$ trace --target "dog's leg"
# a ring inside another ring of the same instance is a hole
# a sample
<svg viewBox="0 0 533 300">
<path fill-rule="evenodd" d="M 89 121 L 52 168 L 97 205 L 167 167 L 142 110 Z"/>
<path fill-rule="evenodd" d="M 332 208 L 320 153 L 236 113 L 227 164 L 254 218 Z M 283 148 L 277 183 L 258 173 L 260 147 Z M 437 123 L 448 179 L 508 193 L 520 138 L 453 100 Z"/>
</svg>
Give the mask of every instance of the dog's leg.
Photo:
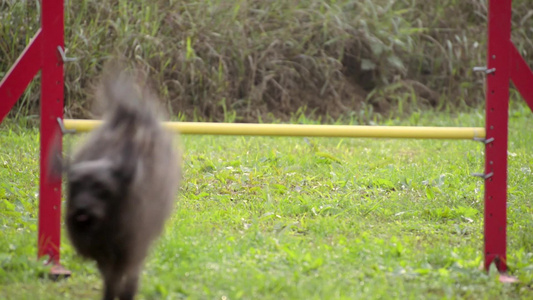
<svg viewBox="0 0 533 300">
<path fill-rule="evenodd" d="M 118 272 L 115 268 L 111 267 L 100 267 L 101 272 L 103 276 L 104 282 L 104 291 L 103 300 L 115 300 L 119 293 L 121 289 L 122 277 L 122 272 Z"/>
<path fill-rule="evenodd" d="M 135 267 L 125 276 L 124 281 L 121 292 L 119 296 L 119 300 L 133 300 L 138 288 L 139 275 L 140 271 L 140 267 Z"/>
</svg>

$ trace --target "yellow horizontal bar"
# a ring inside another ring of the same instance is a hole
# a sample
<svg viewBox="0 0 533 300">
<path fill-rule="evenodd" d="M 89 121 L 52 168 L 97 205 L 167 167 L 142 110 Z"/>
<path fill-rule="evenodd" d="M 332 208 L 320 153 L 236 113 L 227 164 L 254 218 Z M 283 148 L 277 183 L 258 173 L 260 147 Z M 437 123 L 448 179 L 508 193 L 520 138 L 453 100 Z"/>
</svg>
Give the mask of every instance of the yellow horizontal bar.
<svg viewBox="0 0 533 300">
<path fill-rule="evenodd" d="M 428 127 L 406 126 L 366 126 L 344 125 L 310 125 L 288 124 L 264 124 L 230 123 L 192 122 L 165 122 L 164 126 L 171 130 L 184 134 L 225 135 L 279 136 L 333 137 L 347 137 L 386 138 L 405 138 L 428 139 L 462 139 L 485 138 L 485 129 L 480 127 Z M 94 120 L 84 120 L 64 119 L 64 125 L 66 129 L 71 129 L 81 132 L 86 132 L 91 130 L 100 125 L 102 121 Z"/>
</svg>

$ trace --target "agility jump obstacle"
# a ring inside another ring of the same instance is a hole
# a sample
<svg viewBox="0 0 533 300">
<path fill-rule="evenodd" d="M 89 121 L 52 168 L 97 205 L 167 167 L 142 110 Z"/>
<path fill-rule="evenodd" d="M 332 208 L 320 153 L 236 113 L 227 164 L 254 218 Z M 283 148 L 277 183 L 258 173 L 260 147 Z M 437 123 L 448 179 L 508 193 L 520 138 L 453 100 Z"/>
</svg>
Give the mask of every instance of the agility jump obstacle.
<svg viewBox="0 0 533 300">
<path fill-rule="evenodd" d="M 484 205 L 484 265 L 486 270 L 493 262 L 501 273 L 507 271 L 506 254 L 507 155 L 508 133 L 509 82 L 512 82 L 533 111 L 533 73 L 510 39 L 511 29 L 511 14 L 512 0 L 489 0 L 487 66 L 474 68 L 477 71 L 483 71 L 487 75 L 486 96 L 486 128 L 352 126 L 320 125 L 242 124 L 196 123 L 165 123 L 170 129 L 179 131 L 184 134 L 303 136 L 342 137 L 468 139 L 480 141 L 485 144 L 485 172 L 477 175 L 483 178 L 485 186 Z M 64 0 L 41 0 L 41 27 L 18 59 L 0 83 L 0 122 L 4 119 L 35 75 L 41 70 L 40 175 L 38 237 L 38 258 L 47 255 L 55 266 L 60 266 L 61 181 L 50 182 L 46 175 L 49 168 L 47 159 L 54 132 L 58 132 L 58 123 L 68 129 L 87 131 L 98 125 L 98 121 L 82 120 L 63 120 L 64 63 L 71 60 L 65 56 L 64 45 Z M 53 268 L 52 273 L 62 274 L 61 268 Z"/>
</svg>

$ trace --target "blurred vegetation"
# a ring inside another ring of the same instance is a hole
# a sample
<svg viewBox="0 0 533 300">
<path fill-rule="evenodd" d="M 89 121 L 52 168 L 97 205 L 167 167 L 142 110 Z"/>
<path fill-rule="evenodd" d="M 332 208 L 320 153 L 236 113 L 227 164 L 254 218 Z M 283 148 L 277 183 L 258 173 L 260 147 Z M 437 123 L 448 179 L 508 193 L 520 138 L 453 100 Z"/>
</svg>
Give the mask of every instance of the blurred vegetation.
<svg viewBox="0 0 533 300">
<path fill-rule="evenodd" d="M 241 0 L 228 1 L 218 0 L 103 0 L 66 0 L 65 5 L 65 44 L 68 56 L 77 57 L 78 61 L 67 64 L 65 76 L 66 114 L 70 117 L 89 117 L 91 87 L 106 59 L 124 56 L 145 69 L 156 84 L 171 113 L 177 118 L 184 120 L 236 121 L 247 122 L 277 119 L 286 120 L 293 114 L 300 113 L 329 122 L 341 116 L 353 117 L 368 116 L 388 117 L 430 107 L 460 109 L 482 104 L 484 75 L 472 73 L 472 67 L 484 65 L 486 49 L 487 0 L 450 0 L 436 1 L 414 0 L 341 0 L 337 1 Z M 0 2 L 0 77 L 4 76 L 36 31 L 40 21 L 38 0 L 5 0 Z M 533 60 L 533 17 L 533 9 L 530 0 L 513 0 L 513 40 L 528 62 Z M 12 116 L 37 114 L 39 91 L 38 81 L 34 81 L 12 112 Z"/>
</svg>

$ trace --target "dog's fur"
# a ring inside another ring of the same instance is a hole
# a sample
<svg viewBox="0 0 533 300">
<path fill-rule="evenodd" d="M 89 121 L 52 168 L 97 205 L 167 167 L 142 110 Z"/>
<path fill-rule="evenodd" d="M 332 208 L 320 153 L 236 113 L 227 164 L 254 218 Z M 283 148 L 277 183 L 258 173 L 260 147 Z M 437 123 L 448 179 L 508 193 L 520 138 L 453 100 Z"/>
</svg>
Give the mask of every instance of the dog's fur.
<svg viewBox="0 0 533 300">
<path fill-rule="evenodd" d="M 97 89 L 96 100 L 105 103 L 106 111 L 103 117 L 103 124 L 92 133 L 84 144 L 75 154 L 67 169 L 67 192 L 66 223 L 70 239 L 75 248 L 82 256 L 96 261 L 104 281 L 104 299 L 133 299 L 136 293 L 140 272 L 151 243 L 161 232 L 165 221 L 171 212 L 180 176 L 178 157 L 173 148 L 172 137 L 160 124 L 156 107 L 156 98 L 145 85 L 141 75 L 124 72 L 113 72 L 105 76 Z"/>
</svg>

